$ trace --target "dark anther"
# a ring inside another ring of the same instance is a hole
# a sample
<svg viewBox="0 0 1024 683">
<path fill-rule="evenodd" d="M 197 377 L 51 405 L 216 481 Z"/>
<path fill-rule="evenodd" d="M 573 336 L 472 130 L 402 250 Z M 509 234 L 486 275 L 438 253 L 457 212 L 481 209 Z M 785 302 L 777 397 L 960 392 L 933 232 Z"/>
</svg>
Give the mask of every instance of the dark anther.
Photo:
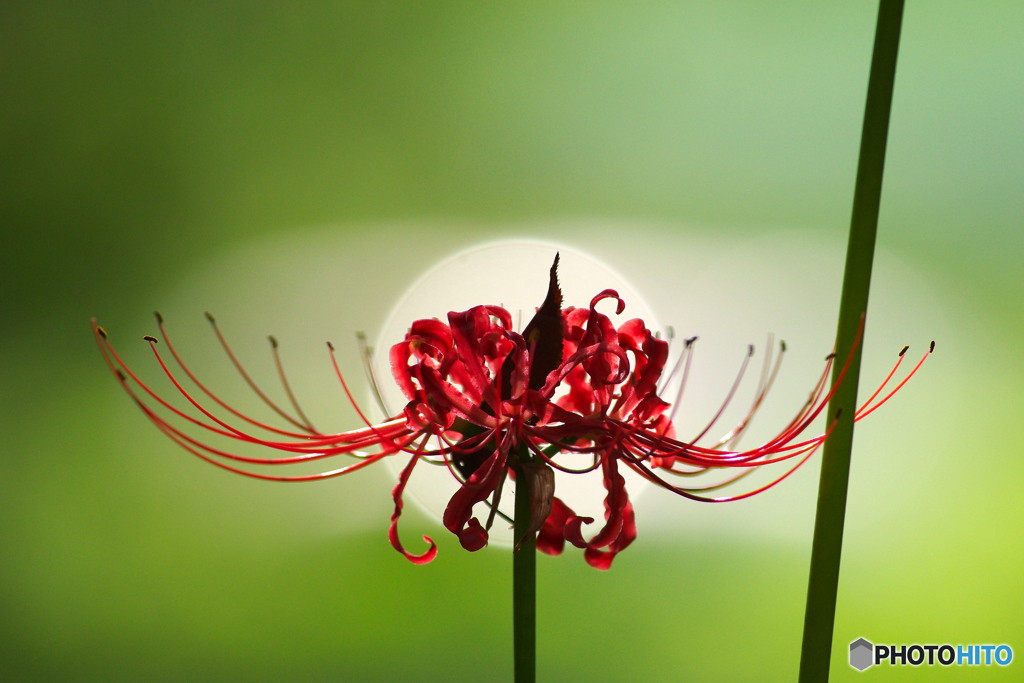
<svg viewBox="0 0 1024 683">
<path fill-rule="evenodd" d="M 276 339 L 273 335 L 268 335 L 268 339 L 274 349 L 278 348 L 278 343 Z"/>
<path fill-rule="evenodd" d="M 754 344 L 753 346 L 752 344 L 748 346 L 748 357 L 754 355 L 754 350 L 755 352 Z"/>
<path fill-rule="evenodd" d="M 162 325 L 164 321 L 161 314 L 158 312 L 154 312 L 154 315 L 158 323 Z"/>
<path fill-rule="evenodd" d="M 142 338 L 146 341 L 152 343 L 157 343 L 158 341 L 156 337 L 150 335 L 146 335 Z"/>
<path fill-rule="evenodd" d="M 933 352 L 935 347 L 935 343 L 933 340 L 930 344 L 930 346 L 929 353 Z"/>
<path fill-rule="evenodd" d="M 698 336 L 694 336 L 685 340 L 684 341 L 685 346 L 688 347 L 692 345 L 698 338 Z"/>
<path fill-rule="evenodd" d="M 126 383 L 127 379 L 123 372 L 119 369 L 115 370 L 115 371 L 118 377 L 122 383 Z"/>
<path fill-rule="evenodd" d="M 909 345 L 905 345 L 899 353 L 899 357 L 903 357 L 903 356 L 909 348 Z"/>
<path fill-rule="evenodd" d="M 834 352 L 829 354 L 824 358 L 826 362 L 831 360 L 835 358 L 836 354 Z"/>
<path fill-rule="evenodd" d="M 335 348 L 331 342 L 329 341 L 325 342 L 332 353 L 335 349 Z"/>
<path fill-rule="evenodd" d="M 784 353 L 787 349 L 786 343 L 783 339 L 780 342 L 780 351 Z"/>
<path fill-rule="evenodd" d="M 205 312 L 204 314 L 207 319 L 211 324 L 215 324 L 215 319 L 209 312 Z"/>
<path fill-rule="evenodd" d="M 103 328 L 99 326 L 97 326 L 97 330 L 101 337 L 105 339 L 107 338 L 107 334 Z"/>
<path fill-rule="evenodd" d="M 843 411 L 841 407 L 837 409 L 835 416 L 835 420 L 838 420 L 842 414 Z"/>
</svg>

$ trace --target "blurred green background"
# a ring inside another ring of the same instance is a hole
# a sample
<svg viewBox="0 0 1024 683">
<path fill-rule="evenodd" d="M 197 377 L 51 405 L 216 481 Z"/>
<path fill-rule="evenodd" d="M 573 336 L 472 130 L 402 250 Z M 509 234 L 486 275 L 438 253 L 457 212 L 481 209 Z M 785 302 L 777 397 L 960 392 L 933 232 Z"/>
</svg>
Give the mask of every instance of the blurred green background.
<svg viewBox="0 0 1024 683">
<path fill-rule="evenodd" d="M 359 379 L 352 332 L 376 333 L 401 293 L 437 260 L 486 240 L 540 238 L 595 254 L 651 295 L 662 323 L 688 329 L 689 310 L 721 309 L 737 361 L 747 342 L 776 331 L 804 353 L 780 382 L 805 392 L 834 330 L 876 5 L 860 2 L 467 3 L 263 4 L 4 2 L 0 7 L 0 543 L 0 678 L 6 681 L 511 680 L 510 558 L 505 547 L 468 554 L 430 518 L 408 505 L 402 536 L 413 550 L 428 532 L 442 547 L 434 564 L 415 568 L 392 550 L 386 540 L 392 474 L 369 470 L 325 484 L 276 486 L 233 477 L 202 464 L 159 436 L 110 377 L 89 334 L 89 318 L 97 315 L 132 365 L 157 378 L 140 335 L 155 332 L 151 310 L 172 314 L 179 343 L 234 402 L 259 410 L 216 353 L 200 314 L 214 309 L 258 377 L 274 381 L 263 334 L 286 336 L 295 387 L 332 397 L 309 410 L 335 430 L 358 424 L 326 377 L 323 333 L 339 342 L 345 372 Z M 861 636 L 878 643 L 1008 643 L 1024 656 L 1024 616 L 1020 423 L 1024 229 L 1024 4 L 908 1 L 898 70 L 879 235 L 882 258 L 872 302 L 888 301 L 867 324 L 865 383 L 883 375 L 899 346 L 938 340 L 937 353 L 901 396 L 858 428 L 833 657 L 833 678 L 1012 680 L 1020 666 L 948 670 L 878 668 L 859 675 L 845 664 L 848 643 Z M 744 504 L 709 508 L 673 500 L 638 520 L 640 537 L 607 574 L 594 572 L 574 553 L 539 560 L 539 674 L 543 680 L 792 681 L 797 672 L 817 468 L 816 459 L 784 486 Z M 772 287 L 757 285 L 759 269 L 779 268 Z M 767 329 L 758 314 L 779 309 L 779 329 Z M 786 329 L 815 329 L 810 341 Z"/>
</svg>

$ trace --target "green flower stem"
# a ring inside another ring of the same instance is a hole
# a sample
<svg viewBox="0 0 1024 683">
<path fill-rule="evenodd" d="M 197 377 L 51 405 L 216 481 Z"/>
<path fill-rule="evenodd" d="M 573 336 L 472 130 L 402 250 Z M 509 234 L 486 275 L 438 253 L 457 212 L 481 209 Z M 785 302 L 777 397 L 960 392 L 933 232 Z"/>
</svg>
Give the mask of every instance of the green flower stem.
<svg viewBox="0 0 1024 683">
<path fill-rule="evenodd" d="M 883 170 L 904 0 L 881 0 L 880 4 L 869 80 L 838 325 L 833 382 L 851 350 L 867 305 L 882 186 Z M 840 418 L 824 447 L 820 478 L 805 617 L 799 679 L 800 683 L 824 682 L 828 680 L 839 574 L 861 352 L 862 344 L 856 351 L 845 377 L 829 404 L 828 414 L 832 416 L 842 409 Z"/>
<path fill-rule="evenodd" d="M 536 533 L 529 535 L 513 553 L 514 678 L 516 683 L 533 683 L 535 679 L 536 633 Z M 516 479 L 515 508 L 513 538 L 518 539 L 522 531 L 529 528 L 531 515 L 528 478 L 519 470 Z"/>
</svg>

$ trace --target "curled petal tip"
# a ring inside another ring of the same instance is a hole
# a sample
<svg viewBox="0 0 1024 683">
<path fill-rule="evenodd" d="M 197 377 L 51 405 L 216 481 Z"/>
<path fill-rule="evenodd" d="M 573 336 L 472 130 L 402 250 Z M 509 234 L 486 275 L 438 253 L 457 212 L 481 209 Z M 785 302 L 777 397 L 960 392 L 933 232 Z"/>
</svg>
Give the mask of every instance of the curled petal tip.
<svg viewBox="0 0 1024 683">
<path fill-rule="evenodd" d="M 405 549 L 398 538 L 396 521 L 392 522 L 391 528 L 389 530 L 389 539 L 393 547 L 414 564 L 421 565 L 429 563 L 436 557 L 438 550 L 436 543 L 427 535 L 423 535 L 423 540 L 429 545 L 428 549 L 421 554 L 417 555 Z"/>
</svg>

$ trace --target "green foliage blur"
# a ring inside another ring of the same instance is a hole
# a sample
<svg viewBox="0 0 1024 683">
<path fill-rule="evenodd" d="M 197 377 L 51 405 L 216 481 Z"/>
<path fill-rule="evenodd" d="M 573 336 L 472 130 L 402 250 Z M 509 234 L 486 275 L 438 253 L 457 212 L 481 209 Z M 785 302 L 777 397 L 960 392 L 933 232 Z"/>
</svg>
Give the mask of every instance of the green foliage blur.
<svg viewBox="0 0 1024 683">
<path fill-rule="evenodd" d="M 245 292 L 194 286 L 238 250 L 262 244 L 269 271 L 274 245 L 328 232 L 350 259 L 331 287 L 345 287 L 345 309 L 322 310 L 342 336 L 377 327 L 402 290 L 436 261 L 478 242 L 518 236 L 531 223 L 563 225 L 543 237 L 593 251 L 649 287 L 686 294 L 691 274 L 665 265 L 700 239 L 767 243 L 789 229 L 843 248 L 848 224 L 876 3 L 728 2 L 356 3 L 3 2 L 0 9 L 0 678 L 6 681 L 456 681 L 511 680 L 511 564 L 507 547 L 466 554 L 438 524 L 408 505 L 402 536 L 414 551 L 422 533 L 438 539 L 442 553 L 426 568 L 407 564 L 386 542 L 392 475 L 368 471 L 319 487 L 262 485 L 214 471 L 161 438 L 109 376 L 90 335 L 89 318 L 97 315 L 136 366 L 151 361 L 138 337 L 154 330 L 149 311 L 167 306 L 200 335 L 202 311 L 216 301 L 225 315 L 261 309 Z M 1024 4 L 935 1 L 906 4 L 878 244 L 914 269 L 939 303 L 949 329 L 905 413 L 879 414 L 874 442 L 893 448 L 859 475 L 857 442 L 833 658 L 834 681 L 852 679 L 845 648 L 857 636 L 892 643 L 1007 643 L 1024 656 L 1021 520 L 1024 453 L 1019 441 L 1024 235 Z M 607 574 L 588 569 L 577 552 L 539 560 L 539 676 L 548 681 L 787 681 L 796 679 L 812 521 L 803 516 L 799 543 L 702 532 L 640 537 Z M 814 462 L 794 504 L 813 513 Z M 635 231 L 589 230 L 585 221 L 639 222 Z M 971 670 L 972 679 L 1009 680 L 1012 670 Z M 339 430 L 358 425 L 352 411 L 332 416 Z M 919 452 L 914 443 L 936 429 L 943 439 Z M 876 669 L 871 676 L 895 679 L 906 671 Z M 835 311 L 819 314 L 832 335 Z"/>
</svg>

